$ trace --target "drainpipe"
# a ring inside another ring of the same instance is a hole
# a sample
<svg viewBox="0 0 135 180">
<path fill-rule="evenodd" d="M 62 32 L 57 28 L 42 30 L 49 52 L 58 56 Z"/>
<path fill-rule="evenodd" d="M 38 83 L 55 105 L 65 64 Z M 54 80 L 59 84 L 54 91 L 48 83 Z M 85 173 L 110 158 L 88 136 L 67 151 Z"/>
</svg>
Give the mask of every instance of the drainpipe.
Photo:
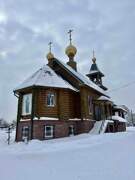
<svg viewBox="0 0 135 180">
<path fill-rule="evenodd" d="M 15 141 L 17 141 L 18 131 L 18 126 L 20 118 L 21 112 L 21 110 L 20 105 L 22 100 L 22 96 L 17 94 L 14 92 L 14 97 L 15 95 L 18 99 L 18 104 L 17 117 L 16 130 L 16 134 Z"/>
</svg>

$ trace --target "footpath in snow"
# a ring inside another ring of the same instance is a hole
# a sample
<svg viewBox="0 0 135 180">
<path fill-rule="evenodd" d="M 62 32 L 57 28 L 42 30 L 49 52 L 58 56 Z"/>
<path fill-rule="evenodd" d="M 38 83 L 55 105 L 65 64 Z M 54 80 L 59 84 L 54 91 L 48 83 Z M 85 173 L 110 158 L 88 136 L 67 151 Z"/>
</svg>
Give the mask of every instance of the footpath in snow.
<svg viewBox="0 0 135 180">
<path fill-rule="evenodd" d="M 23 143 L 12 143 L 9 147 L 4 140 L 5 136 L 4 130 L 0 132 L 0 180 L 53 180 L 91 180 L 135 180 L 135 128 L 131 128 L 126 132 L 122 133 L 106 134 L 94 135 L 88 134 L 84 134 L 77 136 L 66 138 L 54 140 L 44 141 L 33 140 L 27 145 Z"/>
</svg>

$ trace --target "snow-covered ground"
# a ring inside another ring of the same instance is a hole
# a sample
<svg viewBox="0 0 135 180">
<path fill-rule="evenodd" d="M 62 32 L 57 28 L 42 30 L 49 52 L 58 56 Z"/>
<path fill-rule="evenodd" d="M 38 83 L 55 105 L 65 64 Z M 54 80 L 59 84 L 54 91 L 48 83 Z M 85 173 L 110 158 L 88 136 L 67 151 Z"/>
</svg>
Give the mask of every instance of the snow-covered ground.
<svg viewBox="0 0 135 180">
<path fill-rule="evenodd" d="M 34 140 L 27 145 L 23 143 L 12 143 L 8 146 L 6 143 L 6 134 L 4 131 L 0 131 L 0 180 L 135 180 L 135 128 L 128 128 L 127 132 L 122 133 L 108 134 L 95 135 L 87 134 L 83 134 L 78 136 L 67 138 L 59 139 L 55 140 L 43 141 Z"/>
</svg>

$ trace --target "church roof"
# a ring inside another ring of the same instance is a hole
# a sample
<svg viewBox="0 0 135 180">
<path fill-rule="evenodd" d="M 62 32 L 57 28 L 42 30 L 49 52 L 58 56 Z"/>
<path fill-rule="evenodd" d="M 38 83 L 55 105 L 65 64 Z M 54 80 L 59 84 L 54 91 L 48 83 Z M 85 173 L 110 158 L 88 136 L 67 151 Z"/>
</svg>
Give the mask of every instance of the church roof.
<svg viewBox="0 0 135 180">
<path fill-rule="evenodd" d="M 91 74 L 97 74 L 98 73 L 102 75 L 100 76 L 104 76 L 104 75 L 99 69 L 96 63 L 93 63 L 91 66 L 89 73 L 89 74 L 93 75 Z"/>
<path fill-rule="evenodd" d="M 101 96 L 97 99 L 100 101 L 108 101 L 113 102 L 111 98 L 110 97 L 102 96 Z"/>
<path fill-rule="evenodd" d="M 57 59 L 54 59 L 54 61 L 55 61 L 59 64 L 60 64 L 68 71 L 75 77 L 79 80 L 84 84 L 97 91 L 102 94 L 106 96 L 108 96 L 106 92 L 93 82 L 86 76 L 84 76 L 80 73 L 76 71 L 68 65 L 61 61 Z"/>
<path fill-rule="evenodd" d="M 113 108 L 115 110 L 121 110 L 127 112 L 128 110 L 123 106 L 125 105 L 114 105 Z"/>
<path fill-rule="evenodd" d="M 115 120 L 121 122 L 125 122 L 126 124 L 127 120 L 119 116 L 115 116 L 117 115 L 113 116 L 112 115 L 112 120 Z"/>
<path fill-rule="evenodd" d="M 15 91 L 29 87 L 36 86 L 49 87 L 64 88 L 69 89 L 74 91 L 78 91 L 75 88 L 66 81 L 60 76 L 55 73 L 49 66 L 45 65 L 37 71 L 31 76 L 27 79 L 14 90 Z"/>
</svg>

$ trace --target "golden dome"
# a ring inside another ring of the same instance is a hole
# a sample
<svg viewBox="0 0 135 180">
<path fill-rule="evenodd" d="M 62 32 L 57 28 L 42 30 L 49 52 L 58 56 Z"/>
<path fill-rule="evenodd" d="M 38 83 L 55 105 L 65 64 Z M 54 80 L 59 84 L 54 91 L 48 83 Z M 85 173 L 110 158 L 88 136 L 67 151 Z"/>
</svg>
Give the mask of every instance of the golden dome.
<svg viewBox="0 0 135 180">
<path fill-rule="evenodd" d="M 50 52 L 49 52 L 46 57 L 48 60 L 48 61 L 54 58 L 54 55 Z"/>
<path fill-rule="evenodd" d="M 71 56 L 76 56 L 74 55 L 78 52 L 77 51 L 76 47 L 71 44 L 66 48 L 65 52 L 68 57 Z"/>
</svg>

